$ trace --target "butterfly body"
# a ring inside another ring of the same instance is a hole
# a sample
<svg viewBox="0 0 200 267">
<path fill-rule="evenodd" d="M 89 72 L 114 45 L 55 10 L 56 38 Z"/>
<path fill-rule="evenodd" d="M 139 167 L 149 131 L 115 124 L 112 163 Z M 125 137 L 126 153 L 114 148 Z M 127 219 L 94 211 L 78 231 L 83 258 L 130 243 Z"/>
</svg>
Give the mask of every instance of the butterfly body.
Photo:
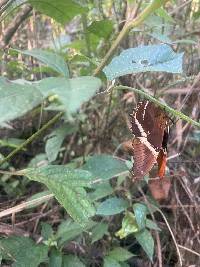
<svg viewBox="0 0 200 267">
<path fill-rule="evenodd" d="M 158 175 L 163 177 L 164 175 L 166 163 L 166 153 L 167 139 L 168 135 L 167 131 L 169 123 L 169 119 L 165 112 L 158 106 L 157 106 L 152 102 L 146 100 L 139 103 L 135 111 L 132 116 L 131 129 L 135 137 L 132 144 L 133 146 L 134 152 L 133 156 L 134 160 L 133 175 L 137 178 L 141 178 L 145 176 L 152 168 L 157 160 L 159 170 Z"/>
</svg>

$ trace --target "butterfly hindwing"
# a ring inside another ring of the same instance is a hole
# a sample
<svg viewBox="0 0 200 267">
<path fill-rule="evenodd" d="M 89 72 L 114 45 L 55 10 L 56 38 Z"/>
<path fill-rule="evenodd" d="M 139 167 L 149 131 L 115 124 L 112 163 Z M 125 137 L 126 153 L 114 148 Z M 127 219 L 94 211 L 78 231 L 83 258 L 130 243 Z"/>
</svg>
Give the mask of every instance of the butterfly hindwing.
<svg viewBox="0 0 200 267">
<path fill-rule="evenodd" d="M 167 145 L 166 134 L 165 130 L 169 122 L 168 116 L 166 114 L 159 106 L 157 106 L 152 102 L 146 100 L 139 103 L 138 104 L 136 109 L 132 116 L 132 125 L 131 129 L 135 137 L 133 141 L 133 145 L 134 153 L 133 157 L 134 159 L 134 163 L 133 172 L 135 177 L 140 178 L 146 175 L 151 169 L 155 163 L 159 154 L 159 176 L 163 174 L 163 175 L 166 163 L 166 157 L 160 152 L 166 150 L 162 147 Z"/>
</svg>

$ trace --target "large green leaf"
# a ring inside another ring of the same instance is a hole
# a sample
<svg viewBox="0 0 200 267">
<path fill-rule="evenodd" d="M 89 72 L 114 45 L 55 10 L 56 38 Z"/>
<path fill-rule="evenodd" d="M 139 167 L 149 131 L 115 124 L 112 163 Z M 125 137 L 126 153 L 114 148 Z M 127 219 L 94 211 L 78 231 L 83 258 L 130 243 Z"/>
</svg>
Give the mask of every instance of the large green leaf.
<svg viewBox="0 0 200 267">
<path fill-rule="evenodd" d="M 142 45 L 135 48 L 131 48 L 123 51 L 120 55 L 112 59 L 111 63 L 104 68 L 103 70 L 108 79 L 112 80 L 116 78 L 127 74 L 144 72 L 151 71 L 155 71 L 173 73 L 182 73 L 182 65 L 183 53 L 175 53 L 171 48 L 171 47 L 165 44 L 160 45 L 154 45 L 144 46 Z"/>
<path fill-rule="evenodd" d="M 87 162 L 82 168 L 91 172 L 93 175 L 102 179 L 109 179 L 115 176 L 118 176 L 123 173 L 129 171 L 127 167 L 126 162 L 113 157 L 114 156 L 108 155 L 103 154 L 101 155 L 96 155 L 90 158 Z"/>
<path fill-rule="evenodd" d="M 36 9 L 42 13 L 53 18 L 53 19 L 62 24 L 64 24 L 69 21 L 75 16 L 79 14 L 85 13 L 88 9 L 84 7 L 77 3 L 77 1 L 67 0 L 42 0 L 38 1 L 34 0 L 29 0 L 28 2 Z"/>
<path fill-rule="evenodd" d="M 12 267 L 37 267 L 40 263 L 45 261 L 47 257 L 48 249 L 48 247 L 44 245 L 40 244 L 35 244 L 31 239 L 26 237 L 22 237 L 12 236 L 12 237 L 0 239 L 0 250 L 3 255 L 3 259 L 8 259 L 15 262 L 12 265 Z"/>
<path fill-rule="evenodd" d="M 154 241 L 152 236 L 150 232 L 146 229 L 143 229 L 145 230 L 135 233 L 134 232 L 135 237 L 144 250 L 151 261 L 153 260 L 154 246 Z"/>
<path fill-rule="evenodd" d="M 10 81 L 0 80 L 0 115 L 1 113 L 0 120 L 0 124 L 2 124 L 14 119 L 15 119 L 23 115 L 38 105 L 43 101 L 43 97 L 39 90 L 34 86 L 32 85 L 22 85 L 11 82 Z"/>
<path fill-rule="evenodd" d="M 70 113 L 74 113 L 75 112 L 80 108 L 83 103 L 87 101 L 100 89 L 101 85 L 101 80 L 95 77 L 89 76 L 81 76 L 83 77 L 71 78 L 73 79 L 57 78 L 48 78 L 44 79 L 37 83 L 37 87 L 45 97 L 46 96 L 53 94 L 59 95 L 58 96 L 63 105 L 63 109 Z"/>
<path fill-rule="evenodd" d="M 95 210 L 90 201 L 83 187 L 89 187 L 93 177 L 88 171 L 70 169 L 64 166 L 51 165 L 46 167 L 27 169 L 20 172 L 31 180 L 37 181 L 45 184 L 48 188 L 55 196 L 55 197 L 63 206 L 71 216 L 74 220 L 83 225 L 88 222 L 89 217 L 93 216 L 95 214 Z"/>
<path fill-rule="evenodd" d="M 67 64 L 62 56 L 57 53 L 46 50 L 40 49 L 33 49 L 31 50 L 15 50 L 18 51 L 20 53 L 31 56 L 37 59 L 47 65 L 54 70 L 59 73 L 63 76 L 69 78 L 69 70 Z"/>
<path fill-rule="evenodd" d="M 73 125 L 65 124 L 60 127 L 54 130 L 48 137 L 48 139 L 45 146 L 45 151 L 47 155 L 49 162 L 52 162 L 56 160 L 58 153 L 63 142 L 66 136 L 69 135 L 74 132 L 77 128 L 72 126 Z"/>
<path fill-rule="evenodd" d="M 106 216 L 118 214 L 124 211 L 128 206 L 128 202 L 125 200 L 121 198 L 113 197 L 114 198 L 110 198 L 104 201 L 98 206 L 96 214 L 98 215 L 102 215 Z"/>
</svg>

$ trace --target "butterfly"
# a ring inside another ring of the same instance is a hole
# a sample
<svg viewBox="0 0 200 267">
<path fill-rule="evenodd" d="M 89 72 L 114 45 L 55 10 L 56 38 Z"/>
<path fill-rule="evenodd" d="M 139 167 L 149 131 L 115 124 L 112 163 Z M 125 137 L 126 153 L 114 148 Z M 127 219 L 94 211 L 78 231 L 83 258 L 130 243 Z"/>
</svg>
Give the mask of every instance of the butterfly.
<svg viewBox="0 0 200 267">
<path fill-rule="evenodd" d="M 158 165 L 158 175 L 161 179 L 165 175 L 165 171 L 167 158 L 167 145 L 169 133 L 169 118 L 164 110 L 158 106 L 147 100 L 138 103 L 135 112 L 131 116 L 131 128 L 132 132 L 135 136 L 132 143 L 133 149 L 133 153 L 134 165 L 132 171 L 134 177 L 138 179 L 143 178 L 152 168 L 157 161 Z"/>
</svg>

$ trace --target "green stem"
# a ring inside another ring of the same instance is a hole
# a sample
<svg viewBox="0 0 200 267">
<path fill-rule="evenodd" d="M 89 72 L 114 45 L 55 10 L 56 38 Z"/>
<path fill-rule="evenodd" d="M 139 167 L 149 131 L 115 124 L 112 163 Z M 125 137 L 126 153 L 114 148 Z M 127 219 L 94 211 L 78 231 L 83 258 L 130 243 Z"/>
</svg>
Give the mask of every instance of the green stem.
<svg viewBox="0 0 200 267">
<path fill-rule="evenodd" d="M 90 57 L 91 57 L 91 49 L 90 42 L 90 38 L 89 34 L 87 30 L 87 18 L 85 14 L 83 14 L 81 18 L 82 18 L 83 31 L 84 33 L 85 40 L 87 51 L 87 56 Z"/>
<path fill-rule="evenodd" d="M 40 129 L 35 133 L 19 146 L 15 149 L 9 154 L 1 161 L 0 162 L 0 166 L 4 163 L 8 161 L 16 154 L 20 151 L 22 150 L 30 143 L 39 136 L 47 129 L 61 118 L 63 114 L 63 112 L 61 112 L 56 115 L 50 120 Z"/>
<path fill-rule="evenodd" d="M 98 67 L 95 69 L 94 74 L 96 76 L 100 73 L 109 60 L 113 55 L 115 51 L 121 42 L 126 36 L 131 29 L 138 26 L 151 14 L 157 9 L 163 5 L 170 0 L 153 0 L 135 19 L 131 21 L 127 21 L 119 34 L 109 50 Z"/>
<path fill-rule="evenodd" d="M 139 89 L 134 88 L 126 86 L 117 86 L 112 89 L 127 90 L 129 90 L 133 91 L 146 98 L 158 105 L 162 108 L 166 110 L 166 111 L 170 113 L 174 116 L 179 118 L 190 123 L 195 126 L 200 128 L 200 123 L 192 119 L 181 112 L 179 111 L 177 111 L 170 107 L 165 104 L 162 103 L 158 100 L 152 96 L 145 92 Z"/>
</svg>

